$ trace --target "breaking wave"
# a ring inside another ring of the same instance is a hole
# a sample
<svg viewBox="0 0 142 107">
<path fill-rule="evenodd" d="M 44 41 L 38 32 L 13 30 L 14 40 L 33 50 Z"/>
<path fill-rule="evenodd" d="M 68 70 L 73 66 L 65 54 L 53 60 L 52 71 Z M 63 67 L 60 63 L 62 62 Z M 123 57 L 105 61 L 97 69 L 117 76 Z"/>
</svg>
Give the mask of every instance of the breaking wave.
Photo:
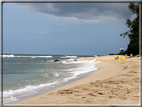
<svg viewBox="0 0 142 107">
<path fill-rule="evenodd" d="M 12 55 L 3 55 L 3 58 L 7 58 L 20 57 L 24 57 L 37 58 L 54 58 L 51 56 L 24 56 L 20 55 L 22 56 Z"/>
</svg>

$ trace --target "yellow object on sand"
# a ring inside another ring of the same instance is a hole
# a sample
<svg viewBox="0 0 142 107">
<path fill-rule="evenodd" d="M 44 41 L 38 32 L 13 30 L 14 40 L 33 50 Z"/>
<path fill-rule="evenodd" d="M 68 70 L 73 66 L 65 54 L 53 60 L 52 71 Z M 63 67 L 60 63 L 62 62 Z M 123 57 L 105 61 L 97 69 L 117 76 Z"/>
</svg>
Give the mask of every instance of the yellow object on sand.
<svg viewBox="0 0 142 107">
<path fill-rule="evenodd" d="M 126 61 L 128 60 L 124 58 L 119 56 L 115 56 L 118 58 L 122 60 Z"/>
</svg>

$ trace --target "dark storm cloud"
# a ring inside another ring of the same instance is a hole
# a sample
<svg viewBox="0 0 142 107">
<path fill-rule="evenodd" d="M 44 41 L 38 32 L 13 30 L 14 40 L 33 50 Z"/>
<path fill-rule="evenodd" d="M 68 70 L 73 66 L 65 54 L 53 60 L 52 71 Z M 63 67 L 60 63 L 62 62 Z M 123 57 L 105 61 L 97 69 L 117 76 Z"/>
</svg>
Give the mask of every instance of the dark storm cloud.
<svg viewBox="0 0 142 107">
<path fill-rule="evenodd" d="M 43 13 L 52 15 L 56 16 L 65 17 L 74 17 L 78 19 L 89 20 L 95 20 L 100 18 L 104 19 L 113 18 L 119 20 L 125 20 L 129 18 L 133 15 L 128 8 L 129 3 L 31 3 L 27 4 L 20 4 L 25 6 L 23 7 L 29 12 L 34 13 L 38 12 L 39 13 Z"/>
<path fill-rule="evenodd" d="M 65 16 L 69 16 L 74 15 L 75 17 L 82 18 L 88 18 L 86 19 L 93 17 L 102 15 L 106 16 L 107 15 L 115 15 L 117 14 L 121 16 L 122 17 L 128 17 L 132 14 L 128 11 L 128 4 L 124 4 L 122 3 L 120 4 L 116 3 L 118 4 L 110 3 L 112 4 L 106 3 L 81 3 L 83 4 L 75 3 L 70 4 L 72 3 L 68 4 L 53 4 L 53 8 L 54 7 L 60 10 L 57 14 L 60 15 Z"/>
</svg>

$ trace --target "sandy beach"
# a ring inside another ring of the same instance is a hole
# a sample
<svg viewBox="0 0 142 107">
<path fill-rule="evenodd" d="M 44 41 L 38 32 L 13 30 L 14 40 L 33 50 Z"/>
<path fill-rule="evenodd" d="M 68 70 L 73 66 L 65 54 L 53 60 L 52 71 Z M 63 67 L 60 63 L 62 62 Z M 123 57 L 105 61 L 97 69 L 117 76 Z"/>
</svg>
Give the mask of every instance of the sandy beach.
<svg viewBox="0 0 142 107">
<path fill-rule="evenodd" d="M 63 86 L 51 91 L 35 97 L 16 103 L 16 105 L 23 104 L 21 105 L 28 104 L 26 105 L 35 104 L 85 104 L 91 104 L 95 105 L 97 104 L 102 105 L 106 104 L 111 105 L 119 104 L 124 105 L 122 104 L 132 105 L 130 104 L 139 105 L 140 103 L 140 81 L 141 83 L 140 74 L 140 57 L 136 57 L 130 58 L 126 61 L 118 60 L 114 60 L 114 59 L 116 55 L 112 55 L 110 56 L 104 56 L 93 58 L 95 57 L 87 57 L 79 59 L 77 60 L 92 60 L 96 59 L 96 61 L 100 61 L 101 62 L 96 65 L 100 68 L 96 71 L 92 72 L 86 77 L 70 83 L 64 86 Z"/>
</svg>

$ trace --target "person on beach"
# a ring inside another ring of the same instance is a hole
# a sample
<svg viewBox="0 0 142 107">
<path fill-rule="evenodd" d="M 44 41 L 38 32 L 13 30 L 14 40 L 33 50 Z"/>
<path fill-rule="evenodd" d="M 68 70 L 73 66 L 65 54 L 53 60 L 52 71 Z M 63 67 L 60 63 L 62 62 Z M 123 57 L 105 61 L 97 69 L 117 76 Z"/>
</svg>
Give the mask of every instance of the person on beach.
<svg viewBox="0 0 142 107">
<path fill-rule="evenodd" d="M 127 57 L 127 54 L 125 54 L 125 57 Z"/>
<path fill-rule="evenodd" d="M 114 60 L 118 60 L 118 56 L 117 58 L 116 56 Z"/>
<path fill-rule="evenodd" d="M 93 56 L 95 57 L 94 53 Z"/>
<path fill-rule="evenodd" d="M 93 55 L 95 57 L 99 57 L 97 55 Z"/>
<path fill-rule="evenodd" d="M 132 57 L 133 55 L 131 52 L 130 56 Z"/>
</svg>

